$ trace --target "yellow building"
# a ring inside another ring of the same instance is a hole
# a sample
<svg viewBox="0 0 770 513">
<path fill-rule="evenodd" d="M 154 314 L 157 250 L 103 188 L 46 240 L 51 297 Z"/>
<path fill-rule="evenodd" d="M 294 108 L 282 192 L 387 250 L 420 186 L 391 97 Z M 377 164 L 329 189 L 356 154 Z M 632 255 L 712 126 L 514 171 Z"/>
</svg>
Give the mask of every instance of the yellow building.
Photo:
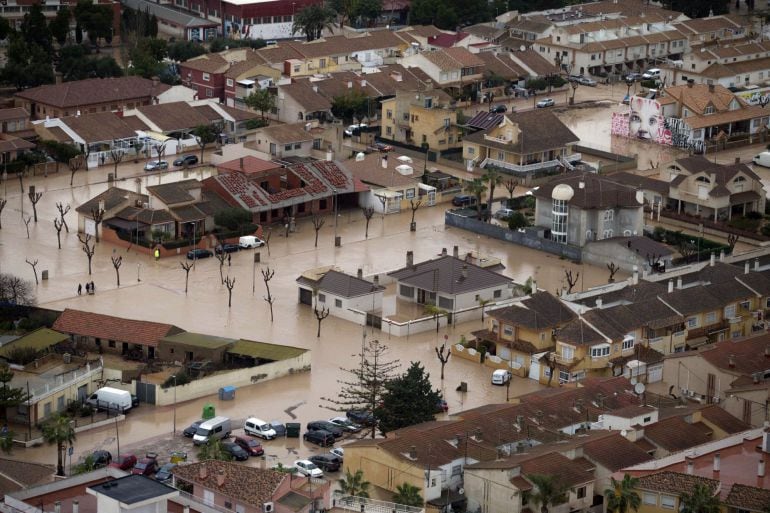
<svg viewBox="0 0 770 513">
<path fill-rule="evenodd" d="M 462 145 L 461 133 L 457 125 L 457 115 L 455 109 L 450 106 L 451 98 L 441 90 L 430 90 L 421 92 L 400 91 L 393 97 L 381 102 L 381 129 L 380 136 L 385 139 L 422 147 L 426 145 L 432 150 L 444 150 L 452 148 L 458 148 Z"/>
<path fill-rule="evenodd" d="M 637 513 L 669 513 L 673 511 L 680 511 L 681 493 L 691 493 L 697 484 L 704 485 L 715 495 L 719 494 L 721 484 L 719 480 L 684 473 L 665 471 L 640 477 L 635 490 L 641 499 L 641 503 Z"/>
</svg>

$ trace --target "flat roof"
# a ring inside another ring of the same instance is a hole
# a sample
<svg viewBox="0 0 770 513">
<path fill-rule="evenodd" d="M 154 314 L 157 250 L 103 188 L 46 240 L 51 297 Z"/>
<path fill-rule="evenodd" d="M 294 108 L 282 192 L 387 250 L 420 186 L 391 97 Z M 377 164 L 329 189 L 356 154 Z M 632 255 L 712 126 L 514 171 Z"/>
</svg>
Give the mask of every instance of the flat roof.
<svg viewBox="0 0 770 513">
<path fill-rule="evenodd" d="M 103 495 L 127 505 L 142 502 L 151 499 L 156 499 L 165 496 L 171 497 L 178 496 L 179 492 L 175 489 L 152 479 L 139 475 L 128 475 L 128 476 L 116 479 L 88 487 L 86 492 L 92 495 Z"/>
<path fill-rule="evenodd" d="M 241 339 L 236 342 L 227 352 L 233 354 L 248 356 L 265 360 L 280 361 L 298 356 L 306 352 L 305 349 L 289 346 L 245 340 Z"/>
</svg>

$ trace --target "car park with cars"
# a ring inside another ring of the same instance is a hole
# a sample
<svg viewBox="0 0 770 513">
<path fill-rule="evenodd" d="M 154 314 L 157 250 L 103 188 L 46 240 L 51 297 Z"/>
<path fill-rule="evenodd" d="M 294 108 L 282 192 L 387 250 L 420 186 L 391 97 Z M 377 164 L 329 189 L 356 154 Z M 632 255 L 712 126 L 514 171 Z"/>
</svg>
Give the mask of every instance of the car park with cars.
<svg viewBox="0 0 770 513">
<path fill-rule="evenodd" d="M 205 420 L 201 419 L 199 420 L 194 422 L 183 430 L 183 434 L 185 437 L 192 438 L 195 434 L 198 428 L 204 421 Z"/>
<path fill-rule="evenodd" d="M 159 468 L 155 475 L 156 481 L 164 483 L 172 480 L 173 476 L 173 470 L 177 465 L 174 463 L 166 463 Z"/>
<path fill-rule="evenodd" d="M 337 426 L 346 432 L 356 433 L 361 431 L 362 427 L 356 424 L 351 421 L 346 417 L 339 416 L 332 418 L 328 421 Z"/>
<path fill-rule="evenodd" d="M 306 426 L 307 431 L 316 431 L 321 430 L 326 431 L 332 434 L 337 438 L 341 438 L 344 432 L 342 428 L 328 421 L 311 421 Z"/>
<path fill-rule="evenodd" d="M 277 435 L 271 424 L 256 417 L 248 417 L 244 424 L 244 429 L 245 433 L 254 436 L 260 437 L 267 440 L 275 439 Z"/>
<path fill-rule="evenodd" d="M 303 438 L 305 441 L 313 443 L 323 447 L 333 446 L 335 442 L 335 436 L 327 431 L 321 430 L 317 430 L 315 431 L 307 431 L 303 434 Z"/>
<path fill-rule="evenodd" d="M 233 442 L 238 445 L 251 456 L 261 456 L 264 454 L 264 450 L 260 442 L 253 438 L 248 436 L 235 436 Z"/>
<path fill-rule="evenodd" d="M 508 208 L 502 208 L 495 212 L 495 213 L 493 217 L 496 219 L 501 220 L 506 219 L 513 215 L 516 212 L 512 209 Z"/>
<path fill-rule="evenodd" d="M 147 453 L 145 457 L 143 458 L 133 467 L 132 474 L 136 475 L 140 475 L 149 476 L 155 473 L 158 469 L 157 454 L 153 453 Z"/>
<path fill-rule="evenodd" d="M 150 161 L 145 164 L 144 169 L 146 171 L 158 171 L 168 169 L 168 161 Z"/>
<path fill-rule="evenodd" d="M 346 417 L 356 424 L 363 426 L 371 426 L 376 424 L 376 420 L 372 412 L 368 411 L 355 409 L 351 409 L 346 412 Z"/>
<path fill-rule="evenodd" d="M 595 87 L 597 86 L 597 81 L 588 77 L 581 77 L 575 80 L 578 84 L 586 86 Z"/>
<path fill-rule="evenodd" d="M 270 424 L 276 434 L 276 437 L 279 438 L 287 436 L 287 426 L 282 422 L 278 420 L 271 420 Z"/>
<path fill-rule="evenodd" d="M 249 457 L 249 453 L 241 447 L 241 446 L 234 442 L 222 442 L 222 446 L 224 450 L 232 456 L 232 458 L 238 461 L 246 461 Z"/>
<path fill-rule="evenodd" d="M 240 246 L 238 244 L 234 244 L 224 243 L 226 244 L 217 245 L 215 248 L 215 253 L 218 254 L 227 253 L 231 253 L 236 252 L 240 250 Z"/>
<path fill-rule="evenodd" d="M 342 464 L 342 460 L 333 454 L 329 453 L 330 454 L 319 454 L 310 456 L 308 459 L 318 467 L 325 472 L 335 472 L 340 469 Z"/>
<path fill-rule="evenodd" d="M 186 166 L 197 164 L 199 160 L 197 156 L 188 154 L 174 160 L 173 165 L 177 167 Z"/>
<path fill-rule="evenodd" d="M 117 468 L 123 470 L 129 470 L 133 468 L 137 462 L 137 457 L 133 454 L 125 453 L 118 456 L 117 460 L 113 461 L 109 464 L 110 467 Z"/>
<path fill-rule="evenodd" d="M 293 465 L 297 472 L 308 477 L 319 478 L 323 476 L 323 471 L 310 460 L 296 460 Z"/>
<path fill-rule="evenodd" d="M 329 453 L 339 458 L 340 462 L 341 464 L 344 458 L 344 452 L 345 452 L 343 447 L 335 447 L 331 449 L 330 449 Z"/>
<path fill-rule="evenodd" d="M 112 456 L 110 452 L 105 450 L 95 450 L 91 455 L 93 462 L 94 468 L 99 468 L 107 466 L 112 463 Z"/>
</svg>

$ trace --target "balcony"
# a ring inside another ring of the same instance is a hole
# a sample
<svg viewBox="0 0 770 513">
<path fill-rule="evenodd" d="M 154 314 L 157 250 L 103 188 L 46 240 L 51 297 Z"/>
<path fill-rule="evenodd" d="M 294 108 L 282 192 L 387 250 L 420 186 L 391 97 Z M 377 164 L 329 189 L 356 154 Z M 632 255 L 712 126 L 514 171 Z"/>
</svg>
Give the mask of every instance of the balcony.
<svg viewBox="0 0 770 513">
<path fill-rule="evenodd" d="M 485 140 L 502 144 L 508 144 L 512 142 L 512 139 L 508 137 L 504 137 L 502 136 L 498 137 L 494 137 L 487 134 L 484 134 L 484 140 Z"/>
<path fill-rule="evenodd" d="M 542 169 L 553 168 L 563 165 L 561 161 L 557 159 L 529 164 L 524 165 L 520 165 L 486 157 L 481 163 L 479 167 L 484 168 L 489 165 L 510 171 L 514 173 L 528 173 L 537 171 Z M 582 154 L 576 153 L 566 157 L 565 160 L 570 164 L 580 161 L 582 158 Z"/>
</svg>

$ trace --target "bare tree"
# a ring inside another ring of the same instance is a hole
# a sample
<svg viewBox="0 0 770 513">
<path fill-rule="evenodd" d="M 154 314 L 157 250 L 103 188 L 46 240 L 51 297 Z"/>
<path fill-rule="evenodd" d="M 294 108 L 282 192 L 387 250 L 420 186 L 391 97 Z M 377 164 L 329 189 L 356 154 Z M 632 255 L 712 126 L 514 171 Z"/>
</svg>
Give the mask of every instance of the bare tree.
<svg viewBox="0 0 770 513">
<path fill-rule="evenodd" d="M 61 249 L 61 231 L 63 227 L 62 221 L 58 218 L 54 218 L 54 221 L 53 221 L 57 234 L 58 249 Z"/>
<path fill-rule="evenodd" d="M 73 186 L 74 176 L 77 171 L 83 168 L 85 163 L 85 157 L 82 153 L 68 160 L 68 165 L 71 175 L 70 186 Z"/>
<path fill-rule="evenodd" d="M 7 204 L 7 200 L 3 198 L 4 199 L 0 199 L 0 229 L 2 228 L 1 219 L 2 212 L 5 207 Z"/>
<path fill-rule="evenodd" d="M 99 226 L 104 218 L 105 210 L 99 206 L 95 206 L 97 207 L 92 207 L 91 211 L 91 215 L 93 220 L 95 224 L 95 242 L 99 244 Z"/>
<path fill-rule="evenodd" d="M 222 249 L 223 247 L 221 241 L 217 240 L 218 244 L 215 247 L 215 256 L 219 263 L 219 267 L 221 285 L 225 283 L 223 271 L 224 264 L 227 259 L 228 254 Z M 217 246 L 220 250 L 218 253 L 216 250 Z"/>
<path fill-rule="evenodd" d="M 410 231 L 415 231 L 416 229 L 415 216 L 416 212 L 422 204 L 422 199 L 418 199 L 416 202 L 414 199 L 410 199 L 411 218 L 410 227 Z"/>
<path fill-rule="evenodd" d="M 611 262 L 607 264 L 608 271 L 609 269 L 609 274 L 608 283 L 614 283 L 615 279 L 615 274 L 620 271 L 621 268 L 614 263 L 615 262 Z"/>
<path fill-rule="evenodd" d="M 0 301 L 7 302 L 17 305 L 35 305 L 35 299 L 30 282 L 9 274 L 0 274 Z"/>
<path fill-rule="evenodd" d="M 59 212 L 61 221 L 67 233 L 69 233 L 68 226 L 66 222 L 65 215 L 69 212 L 71 208 L 69 204 L 65 206 L 60 202 L 56 202 L 56 206 Z"/>
<path fill-rule="evenodd" d="M 154 148 L 157 154 L 158 159 L 157 162 L 160 163 L 162 158 L 165 153 L 167 144 L 167 142 L 164 142 L 160 144 L 155 146 Z"/>
<path fill-rule="evenodd" d="M 271 295 L 269 285 L 269 281 L 274 277 L 275 271 L 270 269 L 269 266 L 266 268 L 261 270 L 261 271 L 267 292 L 267 296 L 264 297 L 264 300 L 269 304 L 270 308 L 271 321 L 272 323 L 274 319 L 273 314 L 273 304 L 276 298 Z"/>
<path fill-rule="evenodd" d="M 375 212 L 374 208 L 372 207 L 363 207 L 362 209 L 364 217 L 365 217 L 365 238 L 368 239 L 368 231 L 370 222 Z"/>
<path fill-rule="evenodd" d="M 230 278 L 229 275 L 224 279 L 224 283 L 228 290 L 228 308 L 231 308 L 232 300 L 232 290 L 233 290 L 236 279 L 234 278 Z"/>
<path fill-rule="evenodd" d="M 438 359 L 439 359 L 441 366 L 441 374 L 440 378 L 443 382 L 444 378 L 444 368 L 448 361 L 451 356 L 451 351 L 448 347 L 447 349 L 445 341 L 440 348 L 434 348 Z"/>
<path fill-rule="evenodd" d="M 267 234 L 265 235 L 263 231 L 263 240 L 265 244 L 265 246 L 268 252 L 268 256 L 270 256 L 270 240 L 272 232 L 272 228 L 268 228 Z"/>
<path fill-rule="evenodd" d="M 185 292 L 187 295 L 188 289 L 188 287 L 189 273 L 194 264 L 192 263 L 184 262 L 180 262 L 181 267 L 185 272 Z"/>
<path fill-rule="evenodd" d="M 382 206 L 382 219 L 384 220 L 385 215 L 386 213 L 386 209 L 387 197 L 383 195 L 376 196 L 379 200 Z"/>
<path fill-rule="evenodd" d="M 121 267 L 122 263 L 122 256 L 112 256 L 111 259 L 116 272 L 117 286 L 118 287 L 120 287 L 120 279 L 119 268 Z"/>
<path fill-rule="evenodd" d="M 324 226 L 326 220 L 315 212 L 312 216 L 312 222 L 315 232 L 315 246 L 317 249 L 318 238 L 320 229 Z"/>
<path fill-rule="evenodd" d="M 91 235 L 87 234 L 84 235 L 78 234 L 78 238 L 82 245 L 82 251 L 86 254 L 88 261 L 88 274 L 91 275 L 92 273 L 92 258 L 95 252 L 95 245 L 90 244 L 91 239 Z"/>
<path fill-rule="evenodd" d="M 509 194 L 509 199 L 512 199 L 514 194 L 515 190 L 519 183 L 518 180 L 517 180 L 513 178 L 509 178 L 503 182 L 504 187 L 505 187 Z"/>
<path fill-rule="evenodd" d="M 660 264 L 661 258 L 661 254 L 654 254 L 656 253 L 651 254 L 647 253 L 646 256 L 648 264 L 652 272 L 658 271 Z"/>
<path fill-rule="evenodd" d="M 571 82 L 570 80 L 570 85 L 572 88 L 572 94 L 570 99 L 569 102 L 570 105 L 574 105 L 574 102 L 576 91 L 579 86 L 578 82 L 574 80 L 572 80 Z"/>
<path fill-rule="evenodd" d="M 732 234 L 728 234 L 727 240 L 730 251 L 732 253 L 739 239 L 739 235 L 730 233 Z"/>
<path fill-rule="evenodd" d="M 37 223 L 38 221 L 36 207 L 37 204 L 43 195 L 43 192 L 36 192 L 35 186 L 30 186 L 29 189 L 28 196 L 32 205 L 33 210 L 34 222 Z"/>
<path fill-rule="evenodd" d="M 26 216 L 28 217 L 23 217 L 22 219 L 25 225 L 27 234 L 27 237 L 29 240 L 30 236 L 29 229 L 29 225 L 32 219 L 30 216 Z"/>
<path fill-rule="evenodd" d="M 118 148 L 112 148 L 110 151 L 110 156 L 112 161 L 114 165 L 114 178 L 118 178 L 118 166 L 124 158 L 126 154 L 125 150 Z"/>
<path fill-rule="evenodd" d="M 565 276 L 568 286 L 567 294 L 571 293 L 579 278 L 580 274 L 578 271 L 573 278 L 573 271 L 564 269 Z"/>
<path fill-rule="evenodd" d="M 697 246 L 692 242 L 685 239 L 681 239 L 677 245 L 677 249 L 683 258 L 686 263 L 689 263 L 698 250 Z"/>
<path fill-rule="evenodd" d="M 323 320 L 329 316 L 329 308 L 324 306 L 319 312 L 317 305 L 314 307 L 314 313 L 316 317 L 318 323 L 317 332 L 317 338 L 320 338 L 321 328 L 321 324 Z"/>
<path fill-rule="evenodd" d="M 36 285 L 39 284 L 38 278 L 36 270 L 36 266 L 38 263 L 38 259 L 35 259 L 32 263 L 29 259 L 25 259 L 26 263 L 30 265 L 32 268 L 34 273 L 35 281 Z"/>
</svg>

